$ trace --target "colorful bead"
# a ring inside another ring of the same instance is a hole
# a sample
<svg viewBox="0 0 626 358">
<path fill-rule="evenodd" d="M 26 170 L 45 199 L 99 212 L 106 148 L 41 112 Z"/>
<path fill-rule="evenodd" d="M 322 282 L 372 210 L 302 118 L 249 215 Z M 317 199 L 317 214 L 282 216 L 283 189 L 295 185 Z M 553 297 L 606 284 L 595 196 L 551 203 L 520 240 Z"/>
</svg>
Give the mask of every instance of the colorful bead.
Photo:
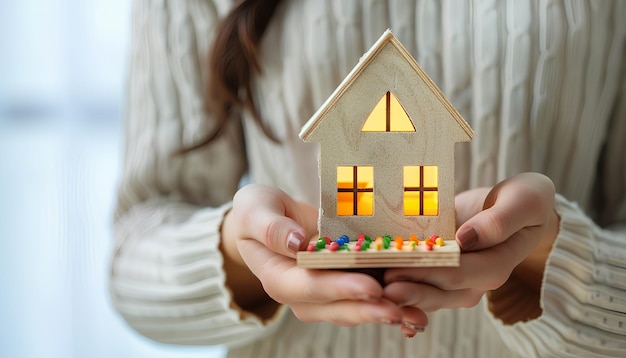
<svg viewBox="0 0 626 358">
<path fill-rule="evenodd" d="M 375 241 L 375 249 L 379 251 L 382 250 L 383 246 L 383 238 L 381 237 L 377 237 Z"/>
<path fill-rule="evenodd" d="M 340 250 L 349 251 L 366 251 L 371 248 L 378 251 L 382 250 L 386 250 L 390 248 L 392 243 L 397 250 L 408 250 L 414 251 L 420 244 L 420 240 L 412 233 L 406 242 L 403 237 L 399 236 L 392 237 L 391 235 L 378 236 L 374 241 L 364 233 L 358 234 L 356 242 L 354 242 L 354 246 L 350 246 L 350 239 L 348 235 L 342 235 L 333 242 L 328 236 L 320 237 L 316 243 L 307 245 L 306 251 L 311 252 L 318 251 L 326 248 L 332 252 Z M 435 246 L 445 246 L 445 240 L 437 235 L 432 235 L 431 237 L 427 237 L 423 240 L 426 251 L 433 251 Z"/>
<path fill-rule="evenodd" d="M 348 236 L 344 235 L 343 235 L 336 240 L 336 241 L 339 246 L 342 246 L 348 243 L 349 241 L 349 240 Z"/>
<path fill-rule="evenodd" d="M 383 247 L 384 249 L 388 249 L 390 246 L 391 240 L 391 236 L 389 235 L 385 235 L 383 238 Z"/>
<path fill-rule="evenodd" d="M 401 250 L 404 244 L 404 239 L 402 237 L 398 236 L 394 239 L 396 249 Z"/>
</svg>

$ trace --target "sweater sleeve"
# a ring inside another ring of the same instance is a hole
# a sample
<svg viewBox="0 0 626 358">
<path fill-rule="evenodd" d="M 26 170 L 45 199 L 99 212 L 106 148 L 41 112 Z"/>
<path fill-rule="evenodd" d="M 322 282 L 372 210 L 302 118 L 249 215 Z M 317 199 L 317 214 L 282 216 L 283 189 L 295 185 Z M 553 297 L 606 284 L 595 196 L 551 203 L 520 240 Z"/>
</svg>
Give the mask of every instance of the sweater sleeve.
<svg viewBox="0 0 626 358">
<path fill-rule="evenodd" d="M 489 313 L 487 314 L 508 347 L 525 357 L 619 357 L 626 349 L 626 231 L 620 230 L 601 229 L 588 218 L 578 206 L 557 195 L 557 212 L 560 216 L 560 230 L 546 266 L 541 294 L 542 315 L 537 319 L 508 326 Z"/>
<path fill-rule="evenodd" d="M 222 266 L 223 258 L 219 249 L 221 222 L 246 168 L 246 160 L 241 125 L 233 120 L 215 142 L 185 155 L 174 154 L 177 150 L 196 142 L 204 137 L 214 124 L 203 108 L 203 66 L 220 10 L 219 4 L 204 0 L 166 1 L 136 0 L 133 9 L 133 30 L 126 119 L 126 142 L 125 159 L 114 222 L 115 242 L 109 285 L 112 304 L 129 325 L 143 335 L 160 342 L 182 344 L 242 344 L 268 332 L 272 322 L 261 322 L 257 317 L 242 311 L 232 302 Z"/>
<path fill-rule="evenodd" d="M 593 221 L 578 205 L 557 194 L 556 209 L 560 217 L 560 230 L 547 262 L 545 269 L 540 301 L 543 312 L 539 319 L 507 326 L 488 313 L 491 320 L 508 346 L 524 357 L 612 357 L 623 356 L 626 349 L 626 159 L 626 84 L 626 62 L 622 59 L 621 72 L 617 75 L 622 77 L 621 86 L 613 102 L 611 120 L 604 134 L 605 144 L 599 162 L 595 187 L 593 191 L 596 217 Z"/>
</svg>

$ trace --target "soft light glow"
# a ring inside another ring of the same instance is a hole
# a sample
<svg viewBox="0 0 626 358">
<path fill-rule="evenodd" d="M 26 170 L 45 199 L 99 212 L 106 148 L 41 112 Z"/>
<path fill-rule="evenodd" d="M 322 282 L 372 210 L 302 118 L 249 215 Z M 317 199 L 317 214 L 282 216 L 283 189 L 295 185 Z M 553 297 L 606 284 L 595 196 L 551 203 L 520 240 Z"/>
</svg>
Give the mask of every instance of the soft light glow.
<svg viewBox="0 0 626 358">
<path fill-rule="evenodd" d="M 424 195 L 424 214 L 422 215 L 429 216 L 437 216 L 438 214 L 438 192 L 434 191 L 432 192 L 425 192 Z"/>
<path fill-rule="evenodd" d="M 337 166 L 337 214 L 340 216 L 351 216 L 355 215 L 355 203 L 356 205 L 356 215 L 361 216 L 369 216 L 373 215 L 373 166 Z M 356 194 L 356 204 L 355 201 L 355 196 Z"/>
<path fill-rule="evenodd" d="M 404 193 L 404 214 L 407 216 L 438 216 L 438 168 L 435 166 L 405 166 L 403 171 Z"/>
<path fill-rule="evenodd" d="M 415 132 L 415 129 L 411 120 L 407 113 L 396 97 L 391 92 L 387 92 L 378 102 L 368 117 L 362 129 L 365 132 Z"/>
</svg>

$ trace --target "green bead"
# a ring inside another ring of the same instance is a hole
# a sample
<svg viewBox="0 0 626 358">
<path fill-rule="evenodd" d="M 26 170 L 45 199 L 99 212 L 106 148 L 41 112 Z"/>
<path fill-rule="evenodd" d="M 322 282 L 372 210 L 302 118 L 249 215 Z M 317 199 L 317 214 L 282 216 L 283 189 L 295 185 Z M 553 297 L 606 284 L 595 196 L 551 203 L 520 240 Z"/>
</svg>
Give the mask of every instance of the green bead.
<svg viewBox="0 0 626 358">
<path fill-rule="evenodd" d="M 389 235 L 385 235 L 383 238 L 383 247 L 384 249 L 388 249 L 390 246 L 391 240 L 391 236 Z"/>
</svg>

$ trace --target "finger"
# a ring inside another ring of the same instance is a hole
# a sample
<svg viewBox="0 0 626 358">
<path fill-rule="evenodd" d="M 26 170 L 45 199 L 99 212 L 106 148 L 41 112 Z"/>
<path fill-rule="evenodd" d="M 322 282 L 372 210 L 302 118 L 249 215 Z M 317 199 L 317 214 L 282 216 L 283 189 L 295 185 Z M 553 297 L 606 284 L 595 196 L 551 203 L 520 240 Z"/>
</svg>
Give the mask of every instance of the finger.
<svg viewBox="0 0 626 358">
<path fill-rule="evenodd" d="M 506 241 L 487 250 L 463 253 L 460 257 L 460 265 L 456 267 L 406 268 L 393 268 L 386 270 L 384 278 L 386 284 L 402 281 L 420 282 L 446 290 L 472 289 L 491 290 L 499 288 L 505 283 L 512 271 L 532 250 L 536 241 L 540 236 L 541 229 L 537 227 L 523 229 L 513 235 Z"/>
<path fill-rule="evenodd" d="M 237 207 L 238 221 L 241 225 L 240 230 L 240 236 L 244 238 L 252 238 L 259 241 L 276 253 L 294 258 L 297 251 L 305 249 L 310 237 L 308 232 L 298 221 L 302 222 L 311 221 L 316 222 L 315 217 L 309 217 L 310 212 L 303 213 L 298 210 L 301 206 L 286 194 L 276 188 L 257 185 L 250 185 L 238 191 L 233 200 L 233 207 Z"/>
<path fill-rule="evenodd" d="M 349 301 L 338 301 L 329 303 L 324 305 L 312 304 L 307 303 L 291 305 L 292 310 L 298 319 L 304 322 L 329 322 L 337 325 L 349 327 L 367 323 L 371 323 L 389 325 L 399 325 L 402 321 L 402 311 L 399 307 L 388 300 L 382 300 L 375 302 Z"/>
<path fill-rule="evenodd" d="M 297 267 L 295 260 L 275 253 L 256 240 L 242 240 L 238 243 L 242 257 L 254 275 L 258 277 L 268 295 L 278 302 L 290 304 L 297 302 L 319 304 L 342 300 L 348 300 L 377 301 L 381 299 L 383 291 L 381 285 L 373 278 L 365 274 L 347 272 L 335 270 L 310 270 Z"/>
<path fill-rule="evenodd" d="M 426 312 L 434 311 L 445 308 L 468 308 L 473 307 L 478 304 L 482 295 L 479 291 L 468 289 L 450 291 L 441 289 L 427 284 L 407 282 L 395 282 L 385 287 L 384 292 L 384 296 L 401 306 L 414 306 Z"/>
<path fill-rule="evenodd" d="M 401 329 L 402 333 L 409 338 L 413 336 L 418 333 L 424 332 L 425 329 L 428 323 L 428 318 L 425 312 L 417 307 L 411 306 L 405 306 L 400 309 L 402 309 L 403 317 L 402 319 L 403 321 Z"/>
<path fill-rule="evenodd" d="M 297 202 L 299 207 L 297 214 L 292 214 L 297 217 L 296 221 L 302 226 L 307 234 L 306 238 L 310 238 L 319 236 L 318 229 L 318 224 L 319 208 L 310 204 L 303 202 Z M 288 216 L 292 215 L 289 211 Z"/>
<path fill-rule="evenodd" d="M 463 251 L 474 251 L 493 246 L 499 244 L 524 227 L 539 225 L 545 223 L 554 201 L 554 187 L 551 181 L 545 176 L 533 173 L 525 173 L 510 178 L 496 185 L 488 194 L 484 203 L 484 210 L 467 220 L 457 231 L 456 238 Z"/>
<path fill-rule="evenodd" d="M 456 227 L 459 227 L 477 213 L 482 211 L 484 201 L 491 189 L 486 187 L 484 188 L 479 188 L 465 191 L 456 195 L 455 197 L 456 219 Z"/>
</svg>

